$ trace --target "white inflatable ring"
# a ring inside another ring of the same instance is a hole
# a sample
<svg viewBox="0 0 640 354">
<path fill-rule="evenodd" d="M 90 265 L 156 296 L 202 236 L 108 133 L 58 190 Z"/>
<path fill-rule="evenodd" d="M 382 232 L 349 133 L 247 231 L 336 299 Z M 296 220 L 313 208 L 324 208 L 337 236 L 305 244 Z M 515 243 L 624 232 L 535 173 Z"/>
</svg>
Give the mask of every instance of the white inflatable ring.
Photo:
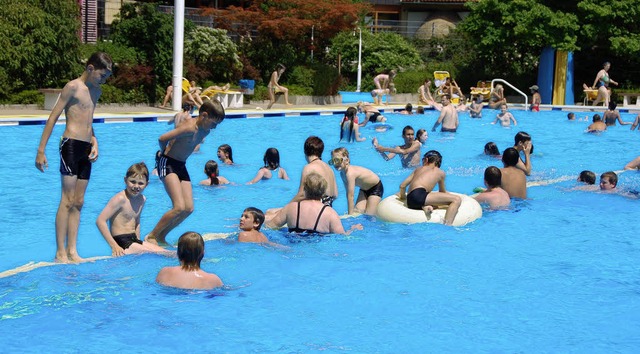
<svg viewBox="0 0 640 354">
<path fill-rule="evenodd" d="M 384 221 L 402 223 L 444 223 L 444 217 L 446 212 L 446 208 L 438 208 L 433 211 L 429 220 L 423 210 L 414 210 L 407 207 L 404 201 L 400 201 L 395 194 L 383 199 L 378 206 L 377 211 L 378 217 Z M 479 218 L 482 216 L 482 208 L 476 200 L 467 195 L 456 193 L 451 193 L 462 197 L 462 202 L 452 226 L 462 226 Z"/>
</svg>

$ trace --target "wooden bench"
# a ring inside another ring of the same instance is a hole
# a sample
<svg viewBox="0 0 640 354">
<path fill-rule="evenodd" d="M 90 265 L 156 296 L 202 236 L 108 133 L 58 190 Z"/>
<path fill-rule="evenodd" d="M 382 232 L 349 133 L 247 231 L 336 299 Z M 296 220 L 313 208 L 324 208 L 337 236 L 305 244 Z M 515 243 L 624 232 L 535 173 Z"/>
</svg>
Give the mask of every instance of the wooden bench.
<svg viewBox="0 0 640 354">
<path fill-rule="evenodd" d="M 623 107 L 627 107 L 631 106 L 631 98 L 635 98 L 635 105 L 636 107 L 640 107 L 640 93 L 625 93 L 617 92 L 617 96 L 618 95 L 623 97 Z"/>
<path fill-rule="evenodd" d="M 58 89 L 49 88 L 45 89 L 39 89 L 38 91 L 44 94 L 45 98 L 44 105 L 44 109 L 47 110 L 52 110 L 55 105 L 57 102 L 62 91 L 62 89 Z"/>
</svg>

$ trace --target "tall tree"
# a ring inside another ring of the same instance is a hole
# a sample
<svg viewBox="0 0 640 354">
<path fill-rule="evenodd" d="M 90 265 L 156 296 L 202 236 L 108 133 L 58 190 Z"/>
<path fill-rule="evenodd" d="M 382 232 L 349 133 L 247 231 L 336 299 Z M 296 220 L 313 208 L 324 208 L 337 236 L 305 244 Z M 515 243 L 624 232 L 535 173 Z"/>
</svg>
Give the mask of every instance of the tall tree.
<svg viewBox="0 0 640 354">
<path fill-rule="evenodd" d="M 0 97 L 7 97 L 10 93 L 27 89 L 59 86 L 79 74 L 82 69 L 80 58 L 78 31 L 80 27 L 79 10 L 76 1 L 58 0 L 37 1 L 29 0 L 4 1 L 0 9 L 0 78 Z"/>
<path fill-rule="evenodd" d="M 577 41 L 579 29 L 578 17 L 574 14 L 555 11 L 544 5 L 538 0 L 512 0 L 508 1 L 492 0 L 483 0 L 476 2 L 468 2 L 467 5 L 471 12 L 459 25 L 459 29 L 476 38 L 475 51 L 484 68 L 493 75 L 505 75 L 509 74 L 522 75 L 529 73 L 535 73 L 539 55 L 544 47 L 549 46 L 559 50 L 578 50 Z"/>
<path fill-rule="evenodd" d="M 291 66 L 296 63 L 304 62 L 311 50 L 315 50 L 316 55 L 321 56 L 330 39 L 338 33 L 344 30 L 353 28 L 355 23 L 369 11 L 370 5 L 362 1 L 356 0 L 328 0 L 320 1 L 298 0 L 254 0 L 248 8 L 232 7 L 224 10 L 206 9 L 203 14 L 212 14 L 216 20 L 215 26 L 229 30 L 232 34 L 246 38 L 251 36 L 252 46 L 247 49 L 253 65 L 260 69 L 264 75 L 269 75 L 277 62 L 282 62 L 286 65 Z M 312 43 L 311 38 L 312 31 L 314 39 Z"/>
</svg>

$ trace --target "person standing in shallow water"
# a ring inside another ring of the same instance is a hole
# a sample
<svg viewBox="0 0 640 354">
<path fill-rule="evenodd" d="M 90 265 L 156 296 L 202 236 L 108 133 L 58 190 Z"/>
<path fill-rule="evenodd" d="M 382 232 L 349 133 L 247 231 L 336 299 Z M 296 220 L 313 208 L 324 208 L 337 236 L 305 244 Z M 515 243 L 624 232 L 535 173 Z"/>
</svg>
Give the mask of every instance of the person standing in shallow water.
<svg viewBox="0 0 640 354">
<path fill-rule="evenodd" d="M 98 144 L 92 125 L 95 107 L 102 92 L 101 87 L 112 73 L 112 60 L 108 54 L 101 52 L 95 52 L 88 60 L 84 71 L 81 76 L 67 83 L 64 87 L 57 102 L 52 110 L 46 123 L 38 147 L 35 165 L 42 173 L 49 166 L 45 153 L 45 149 L 54 127 L 64 110 L 66 118 L 65 130 L 59 144 L 60 158 L 60 168 L 62 187 L 62 194 L 55 221 L 56 237 L 56 252 L 55 261 L 60 263 L 79 262 L 83 260 L 77 253 L 77 240 L 81 210 L 83 206 L 85 193 L 91 173 L 92 163 L 98 159 Z"/>
</svg>

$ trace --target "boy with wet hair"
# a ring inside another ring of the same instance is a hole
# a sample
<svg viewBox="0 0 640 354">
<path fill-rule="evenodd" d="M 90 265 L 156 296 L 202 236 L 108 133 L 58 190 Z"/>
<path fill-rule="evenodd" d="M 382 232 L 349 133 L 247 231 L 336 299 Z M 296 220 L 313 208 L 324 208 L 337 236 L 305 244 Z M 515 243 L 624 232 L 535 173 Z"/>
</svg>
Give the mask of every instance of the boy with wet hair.
<svg viewBox="0 0 640 354">
<path fill-rule="evenodd" d="M 422 161 L 423 165 L 414 170 L 400 185 L 399 200 L 406 200 L 407 206 L 411 209 L 424 211 L 428 220 L 434 208 L 443 205 L 448 206 L 446 211 L 444 220 L 446 225 L 452 225 L 462 201 L 460 197 L 446 191 L 445 182 L 446 175 L 444 171 L 440 169 L 442 157 L 438 151 L 431 150 L 424 154 Z M 439 191 L 434 193 L 433 189 L 437 183 Z M 407 187 L 409 187 L 409 193 L 406 194 Z"/>
<path fill-rule="evenodd" d="M 238 242 L 255 243 L 269 243 L 268 238 L 260 231 L 261 227 L 265 220 L 265 215 L 261 210 L 254 207 L 248 207 L 243 212 L 239 224 L 240 231 L 238 237 Z"/>
<path fill-rule="evenodd" d="M 81 212 L 84 202 L 84 197 L 91 173 L 92 163 L 98 159 L 98 145 L 92 125 L 95 107 L 102 92 L 101 87 L 112 73 L 112 59 L 107 53 L 97 52 L 90 56 L 81 76 L 67 83 L 64 87 L 57 102 L 51 112 L 45 125 L 39 144 L 35 161 L 36 168 L 43 172 L 48 166 L 48 162 L 45 152 L 46 145 L 61 114 L 65 112 L 66 126 L 59 145 L 62 194 L 55 221 L 57 251 L 54 261 L 60 263 L 79 262 L 83 260 L 77 253 L 77 239 Z"/>
<path fill-rule="evenodd" d="M 341 147 L 332 150 L 332 158 L 329 164 L 334 166 L 336 170 L 340 171 L 340 175 L 345 187 L 347 198 L 348 214 L 353 214 L 356 210 L 364 213 L 368 215 L 376 215 L 377 207 L 383 197 L 384 189 L 382 182 L 378 175 L 369 169 L 360 166 L 350 165 L 349 151 L 345 148 Z M 361 188 L 354 201 L 355 191 L 356 187 Z"/>
<path fill-rule="evenodd" d="M 618 181 L 618 177 L 616 173 L 612 171 L 610 171 L 603 173 L 600 177 L 600 181 L 599 185 L 601 190 L 606 191 L 611 191 L 615 189 L 617 185 Z"/>
<path fill-rule="evenodd" d="M 386 161 L 393 159 L 396 155 L 400 155 L 402 166 L 405 168 L 418 166 L 420 163 L 420 154 L 421 143 L 415 139 L 414 130 L 412 126 L 406 126 L 403 128 L 402 135 L 404 140 L 404 144 L 393 148 L 385 147 L 378 144 L 377 138 L 372 139 L 372 143 L 374 147 Z"/>
<path fill-rule="evenodd" d="M 587 184 L 590 185 L 594 185 L 596 180 L 596 176 L 594 172 L 588 170 L 585 170 L 581 171 L 577 180 L 578 182 L 582 182 Z"/>
<path fill-rule="evenodd" d="M 502 161 L 504 166 L 501 170 L 502 176 L 501 187 L 508 193 L 511 198 L 517 198 L 526 199 L 527 197 L 526 182 L 526 175 L 524 171 L 516 166 L 520 160 L 518 151 L 515 148 L 511 147 L 504 150 L 502 157 Z"/>
<path fill-rule="evenodd" d="M 532 169 L 532 165 L 530 157 L 534 150 L 531 135 L 523 131 L 519 131 L 514 137 L 514 147 L 518 153 L 522 152 L 524 155 L 524 160 L 519 156 L 518 162 L 516 167 L 520 169 L 524 172 L 526 176 L 530 176 Z"/>
<path fill-rule="evenodd" d="M 196 232 L 186 232 L 178 239 L 178 244 L 177 255 L 181 266 L 165 267 L 160 270 L 156 278 L 156 282 L 162 285 L 167 286 L 184 289 L 211 289 L 223 286 L 221 279 L 215 274 L 203 271 L 200 266 L 204 255 L 205 248 L 202 236 Z"/>
<path fill-rule="evenodd" d="M 168 252 L 163 248 L 148 242 L 143 243 L 140 239 L 140 217 L 146 201 L 146 197 L 142 193 L 148 184 L 149 176 L 149 172 L 147 167 L 143 161 L 130 166 L 124 178 L 126 188 L 115 195 L 111 198 L 96 220 L 96 224 L 100 232 L 111 248 L 113 257 L 117 257 L 128 254 L 151 252 L 160 253 Z"/>
<path fill-rule="evenodd" d="M 207 135 L 225 119 L 225 111 L 221 103 L 216 99 L 204 101 L 200 108 L 198 118 L 185 121 L 174 129 L 160 136 L 158 140 L 160 149 L 156 155 L 156 168 L 159 176 L 172 202 L 172 208 L 163 215 L 154 228 L 145 238 L 146 241 L 158 244 L 166 244 L 166 235 L 190 215 L 193 211 L 194 205 L 193 201 L 192 186 L 189 174 L 186 168 L 186 160 L 194 151 L 195 147 L 201 143 Z"/>
<path fill-rule="evenodd" d="M 484 176 L 484 183 L 487 189 L 474 197 L 479 203 L 487 203 L 490 209 L 504 209 L 510 205 L 510 199 L 509 195 L 505 190 L 501 188 L 502 180 L 502 174 L 499 168 L 495 166 L 490 166 L 485 169 Z"/>
</svg>

